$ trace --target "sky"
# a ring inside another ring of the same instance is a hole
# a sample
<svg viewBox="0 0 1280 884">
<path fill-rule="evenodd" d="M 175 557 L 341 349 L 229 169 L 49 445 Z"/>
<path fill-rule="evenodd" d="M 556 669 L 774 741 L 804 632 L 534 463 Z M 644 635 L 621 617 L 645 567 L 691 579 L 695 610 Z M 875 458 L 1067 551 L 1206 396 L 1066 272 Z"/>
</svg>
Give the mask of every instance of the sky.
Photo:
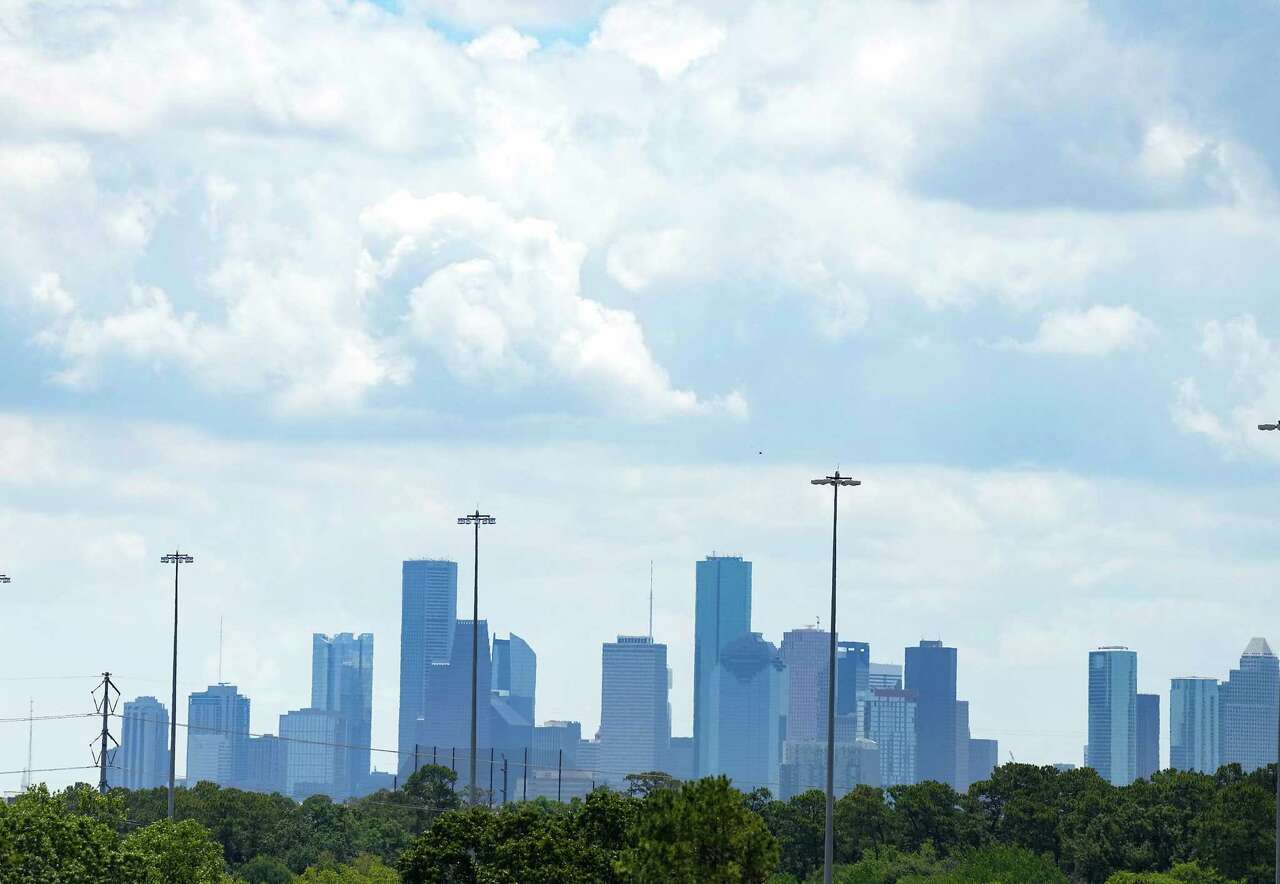
<svg viewBox="0 0 1280 884">
<path fill-rule="evenodd" d="M 251 696 L 253 732 L 275 732 L 279 714 L 308 705 L 311 633 L 375 633 L 374 746 L 395 746 L 401 560 L 429 555 L 460 560 L 459 609 L 469 608 L 471 536 L 455 517 L 478 506 L 498 519 L 481 537 L 480 611 L 497 634 L 519 633 L 538 653 L 538 717 L 598 725 L 600 644 L 647 629 L 650 561 L 654 564 L 654 638 L 669 645 L 674 733 L 691 733 L 694 561 L 714 551 L 754 561 L 753 627 L 771 640 L 827 615 L 830 497 L 808 481 L 837 467 L 865 483 L 841 500 L 839 631 L 890 663 L 923 637 L 956 646 L 974 736 L 999 739 L 1002 760 L 1079 763 L 1086 732 L 1086 652 L 1119 643 L 1139 652 L 1139 691 L 1161 693 L 1166 760 L 1169 678 L 1226 674 L 1254 634 L 1280 641 L 1275 604 L 1280 563 L 1280 438 L 1254 429 L 1280 416 L 1280 314 L 1274 261 L 1280 241 L 1280 125 L 1274 112 L 1280 10 L 1272 0 L 1227 0 L 1157 9 L 1145 2 L 793 0 L 217 0 L 0 0 L 0 570 L 14 580 L 0 591 L 0 791 L 17 788 L 28 744 L 22 716 L 90 711 L 95 674 L 110 670 L 125 695 L 168 698 L 173 576 L 158 559 L 179 546 L 196 557 L 182 574 L 180 697 L 222 678 Z M 89 765 L 91 719 L 37 723 L 34 767 Z M 55 770 L 55 786 L 93 775 Z"/>
</svg>

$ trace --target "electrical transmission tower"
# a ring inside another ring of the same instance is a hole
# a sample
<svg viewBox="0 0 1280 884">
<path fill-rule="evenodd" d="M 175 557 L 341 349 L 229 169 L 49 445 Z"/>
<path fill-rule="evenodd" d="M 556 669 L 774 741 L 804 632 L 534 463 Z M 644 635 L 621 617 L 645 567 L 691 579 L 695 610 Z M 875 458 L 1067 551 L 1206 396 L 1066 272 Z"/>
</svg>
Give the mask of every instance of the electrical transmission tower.
<svg viewBox="0 0 1280 884">
<path fill-rule="evenodd" d="M 92 692 L 95 704 L 95 711 L 102 714 L 102 729 L 96 741 L 101 741 L 98 750 L 92 754 L 94 762 L 100 768 L 99 792 L 105 794 L 108 790 L 108 782 L 107 769 L 116 752 L 108 747 L 108 741 L 118 749 L 119 744 L 109 731 L 109 716 L 114 713 L 120 697 L 119 689 L 112 683 L 110 673 L 104 671 L 101 683 Z M 97 697 L 99 689 L 103 692 L 101 699 Z"/>
</svg>

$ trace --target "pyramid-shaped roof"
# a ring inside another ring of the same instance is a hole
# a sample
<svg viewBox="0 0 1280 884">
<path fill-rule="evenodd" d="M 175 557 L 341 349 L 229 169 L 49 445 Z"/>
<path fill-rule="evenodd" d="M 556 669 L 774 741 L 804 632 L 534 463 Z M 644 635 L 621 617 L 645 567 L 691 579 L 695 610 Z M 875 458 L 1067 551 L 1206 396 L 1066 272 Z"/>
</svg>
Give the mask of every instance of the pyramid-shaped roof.
<svg viewBox="0 0 1280 884">
<path fill-rule="evenodd" d="M 1275 656 L 1272 650 L 1265 639 L 1261 637 L 1254 637 L 1249 642 L 1244 651 L 1242 656 Z"/>
</svg>

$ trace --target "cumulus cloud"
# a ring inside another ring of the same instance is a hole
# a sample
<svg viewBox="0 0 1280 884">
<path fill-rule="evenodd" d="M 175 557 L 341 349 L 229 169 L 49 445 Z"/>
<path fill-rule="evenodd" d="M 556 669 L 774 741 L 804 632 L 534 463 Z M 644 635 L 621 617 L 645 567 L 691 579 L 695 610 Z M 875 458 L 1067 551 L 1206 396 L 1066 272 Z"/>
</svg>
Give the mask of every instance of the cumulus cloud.
<svg viewBox="0 0 1280 884">
<path fill-rule="evenodd" d="M 997 346 L 1039 354 L 1090 357 L 1107 356 L 1119 351 L 1142 346 L 1155 332 L 1155 326 L 1151 321 L 1128 305 L 1115 307 L 1097 305 L 1082 311 L 1063 310 L 1051 312 L 1043 318 L 1033 339 L 1023 342 L 1003 341 Z"/>
<path fill-rule="evenodd" d="M 509 26 L 489 30 L 467 43 L 465 51 L 468 56 L 480 60 L 520 61 L 539 48 L 539 43 L 536 38 L 523 34 Z"/>
<path fill-rule="evenodd" d="M 695 63 L 715 53 L 725 39 L 725 29 L 691 5 L 671 0 L 626 0 L 607 9 L 590 41 L 591 48 L 619 53 L 638 65 L 652 69 L 662 80 L 674 80 Z"/>
</svg>

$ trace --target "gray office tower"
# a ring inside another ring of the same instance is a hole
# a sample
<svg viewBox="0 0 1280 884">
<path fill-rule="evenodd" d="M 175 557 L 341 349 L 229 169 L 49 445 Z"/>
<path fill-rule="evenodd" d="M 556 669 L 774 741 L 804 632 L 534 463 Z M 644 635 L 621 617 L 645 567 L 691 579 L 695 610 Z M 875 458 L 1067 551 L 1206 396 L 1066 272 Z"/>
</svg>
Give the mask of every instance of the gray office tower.
<svg viewBox="0 0 1280 884">
<path fill-rule="evenodd" d="M 775 795 L 779 795 L 782 733 L 786 711 L 786 670 L 777 648 L 756 632 L 740 637 L 722 650 L 711 700 L 719 714 L 707 773 L 727 775 L 744 793 L 764 785 Z"/>
<path fill-rule="evenodd" d="M 781 648 L 782 659 L 787 668 L 787 711 L 786 740 L 794 742 L 825 740 L 827 729 L 828 676 L 830 645 L 830 633 L 814 627 L 805 627 L 783 633 Z"/>
<path fill-rule="evenodd" d="M 967 792 L 970 783 L 969 778 L 969 745 L 971 737 L 969 722 L 969 706 L 968 701 L 957 701 L 955 705 L 956 712 L 955 721 L 956 728 L 955 745 L 956 752 L 955 771 L 955 780 L 952 784 L 957 791 L 962 793 Z"/>
<path fill-rule="evenodd" d="M 421 559 L 402 562 L 402 614 L 400 660 L 400 699 L 398 717 L 399 770 L 402 777 L 412 770 L 414 744 L 417 738 L 418 720 L 426 711 L 427 678 L 434 664 L 447 665 L 451 656 L 457 610 L 457 564 L 453 561 Z"/>
<path fill-rule="evenodd" d="M 277 736 L 268 734 L 250 738 L 248 748 L 248 775 L 246 789 L 266 793 L 286 793 L 287 744 Z"/>
<path fill-rule="evenodd" d="M 694 692 L 693 727 L 695 772 L 698 777 L 715 773 L 711 760 L 718 737 L 717 729 L 720 715 L 715 704 L 715 689 L 721 653 L 732 642 L 750 634 L 751 610 L 751 563 L 739 557 L 722 557 L 714 555 L 696 564 Z"/>
<path fill-rule="evenodd" d="M 532 725 L 535 721 L 536 671 L 536 655 L 530 645 L 515 633 L 510 633 L 507 639 L 494 637 L 492 644 L 492 677 L 491 688 L 507 701 L 508 705 Z"/>
<path fill-rule="evenodd" d="M 449 753 L 455 749 L 459 785 L 466 786 L 470 745 L 471 709 L 471 657 L 473 620 L 457 620 L 450 663 L 433 665 L 427 683 L 425 716 L 418 721 L 418 760 L 420 765 L 429 763 L 432 746 L 436 747 L 438 753 Z M 477 778 L 481 759 L 487 764 L 489 748 L 493 745 L 491 724 L 493 719 L 487 686 L 491 684 L 491 663 L 487 621 L 482 619 L 479 623 L 479 637 L 476 673 L 477 677 Z M 413 769 L 414 744 L 409 745 L 409 771 Z"/>
<path fill-rule="evenodd" d="M 1160 724 L 1159 695 L 1154 694 L 1136 694 L 1137 734 L 1137 777 L 1143 779 L 1150 779 L 1160 768 L 1160 746 L 1159 742 Z"/>
<path fill-rule="evenodd" d="M 186 780 L 190 787 L 204 780 L 225 787 L 240 787 L 248 780 L 248 755 L 250 700 L 239 694 L 235 685 L 219 684 L 201 692 L 192 693 L 189 697 Z"/>
<path fill-rule="evenodd" d="M 870 696 L 864 703 L 863 723 L 865 736 L 879 745 L 880 785 L 886 788 L 895 785 L 909 785 L 917 782 L 917 698 L 913 692 L 890 688 L 873 688 Z"/>
<path fill-rule="evenodd" d="M 1280 663 L 1264 638 L 1254 637 L 1248 644 L 1240 660 L 1240 667 L 1230 671 L 1228 680 L 1219 687 L 1221 718 L 1221 764 L 1239 763 L 1246 773 L 1275 762 L 1277 755 L 1277 721 L 1280 717 Z"/>
<path fill-rule="evenodd" d="M 357 637 L 350 633 L 341 633 L 331 637 L 321 634 L 313 634 L 312 685 L 311 708 L 339 714 L 343 718 L 341 742 L 345 745 L 338 753 L 339 780 L 331 784 L 328 794 L 336 799 L 363 793 L 370 768 L 370 750 L 372 710 L 373 634 L 365 633 Z"/>
<path fill-rule="evenodd" d="M 860 704 L 870 697 L 870 656 L 869 643 L 864 642 L 842 641 L 837 644 L 837 688 L 836 709 L 837 715 L 856 714 L 860 712 Z"/>
<path fill-rule="evenodd" d="M 1170 767 L 1178 770 L 1197 771 L 1210 774 L 1216 773 L 1220 765 L 1220 721 L 1219 684 L 1216 678 L 1186 677 L 1171 679 L 1169 709 Z"/>
<path fill-rule="evenodd" d="M 1104 779 L 1116 786 L 1128 785 L 1137 778 L 1137 653 L 1120 646 L 1105 646 L 1090 652 L 1088 678 L 1088 743 L 1086 747 L 1086 763 Z"/>
<path fill-rule="evenodd" d="M 918 647 L 905 648 L 905 689 L 914 693 L 917 699 L 916 720 L 918 737 L 917 748 L 917 781 L 933 780 L 955 786 L 959 781 L 956 768 L 958 753 L 956 742 L 958 724 L 956 700 L 957 672 L 957 653 L 955 648 L 944 647 L 941 641 L 922 640 Z"/>
<path fill-rule="evenodd" d="M 602 652 L 601 718 L 599 732 L 599 767 L 604 779 L 616 784 L 622 784 L 626 774 L 661 770 L 666 759 L 670 740 L 669 697 L 669 671 L 667 665 L 667 645 L 655 643 L 650 636 L 620 636 L 615 643 L 604 643 Z"/>
<path fill-rule="evenodd" d="M 289 712 L 279 717 L 280 738 L 285 747 L 284 756 L 284 792 L 300 801 L 317 794 L 332 795 L 333 784 L 342 778 L 343 755 L 340 747 L 346 722 L 341 713 L 309 708 Z"/>
<path fill-rule="evenodd" d="M 903 665 L 871 662 L 868 668 L 868 683 L 869 689 L 884 689 L 899 690 L 903 689 Z"/>
<path fill-rule="evenodd" d="M 998 741 L 993 739 L 970 739 L 968 752 L 969 778 L 970 785 L 989 780 L 994 770 L 998 765 Z"/>
<path fill-rule="evenodd" d="M 115 755 L 122 769 L 120 778 L 112 780 L 130 790 L 149 789 L 167 784 L 168 758 L 169 717 L 165 706 L 154 697 L 143 696 L 124 703 L 121 748 Z"/>
</svg>

